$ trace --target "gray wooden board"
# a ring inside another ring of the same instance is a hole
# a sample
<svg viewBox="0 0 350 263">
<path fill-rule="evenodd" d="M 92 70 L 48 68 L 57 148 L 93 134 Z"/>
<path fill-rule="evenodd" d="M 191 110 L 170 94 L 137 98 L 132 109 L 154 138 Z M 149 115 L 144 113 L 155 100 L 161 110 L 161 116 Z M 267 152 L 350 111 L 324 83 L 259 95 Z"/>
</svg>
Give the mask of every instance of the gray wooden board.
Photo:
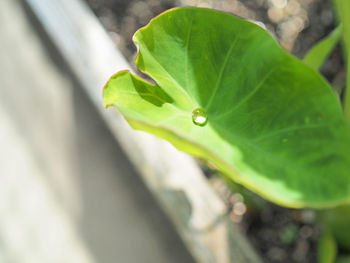
<svg viewBox="0 0 350 263">
<path fill-rule="evenodd" d="M 102 98 L 102 88 L 110 76 L 120 70 L 131 68 L 117 49 L 97 19 L 86 5 L 79 0 L 25 0 L 60 53 L 80 82 L 105 122 L 141 175 L 147 185 L 165 210 L 189 249 L 198 262 L 208 263 L 249 262 L 261 262 L 261 261 L 245 238 L 228 218 L 225 205 L 209 185 L 195 161 L 187 155 L 178 151 L 168 143 L 145 133 L 132 130 L 123 118 L 114 110 L 107 110 L 103 107 Z"/>
<path fill-rule="evenodd" d="M 42 38 L 42 30 L 37 30 L 19 0 L 0 0 L 0 170 L 0 263 L 16 262 L 57 263 L 179 263 L 195 263 L 168 219 L 157 204 L 132 166 L 86 95 L 69 73 L 64 70 L 65 64 L 53 54 L 52 49 Z"/>
</svg>

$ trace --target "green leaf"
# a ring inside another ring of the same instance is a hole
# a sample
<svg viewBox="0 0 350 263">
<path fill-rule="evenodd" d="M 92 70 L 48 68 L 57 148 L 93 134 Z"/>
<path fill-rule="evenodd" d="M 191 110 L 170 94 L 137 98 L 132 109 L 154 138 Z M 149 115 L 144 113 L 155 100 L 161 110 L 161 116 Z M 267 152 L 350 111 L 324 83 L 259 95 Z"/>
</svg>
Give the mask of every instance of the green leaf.
<svg viewBox="0 0 350 263">
<path fill-rule="evenodd" d="M 104 90 L 104 105 L 117 107 L 133 127 L 153 134 L 170 142 L 178 149 L 211 161 L 227 178 L 241 184 L 264 197 L 279 204 L 292 207 L 325 207 L 349 201 L 350 141 L 349 134 L 338 98 L 329 85 L 318 73 L 291 55 L 282 50 L 268 32 L 252 23 L 222 12 L 206 9 L 188 7 L 169 10 L 152 20 L 150 24 L 136 32 L 133 39 L 139 50 L 136 62 L 139 69 L 151 77 L 157 84 L 153 85 L 125 71 L 119 72 L 109 80 Z M 198 109 L 203 109 L 208 119 L 204 126 L 195 125 L 192 119 L 192 112 Z"/>
<path fill-rule="evenodd" d="M 322 235 L 318 242 L 318 263 L 334 263 L 337 255 L 337 245 L 330 231 L 325 231 Z"/>
<path fill-rule="evenodd" d="M 317 70 L 323 65 L 325 61 L 341 38 L 342 32 L 342 26 L 339 26 L 333 30 L 329 35 L 320 41 L 310 49 L 304 58 L 304 63 L 308 65 L 314 69 Z"/>
<path fill-rule="evenodd" d="M 345 206 L 340 206 L 330 209 L 319 210 L 318 215 L 320 220 L 327 228 L 327 229 L 331 231 L 339 246 L 344 249 L 350 250 L 350 205 L 343 205 Z"/>
<path fill-rule="evenodd" d="M 347 66 L 347 74 L 346 87 L 344 99 L 344 110 L 347 121 L 349 126 L 350 126 L 350 65 L 349 67 L 350 59 L 350 1 L 348 0 L 334 0 L 336 8 L 340 21 L 343 25 L 343 40 L 344 52 L 346 60 Z"/>
<path fill-rule="evenodd" d="M 338 258 L 337 257 L 336 263 L 350 263 L 350 256 L 342 256 Z"/>
</svg>

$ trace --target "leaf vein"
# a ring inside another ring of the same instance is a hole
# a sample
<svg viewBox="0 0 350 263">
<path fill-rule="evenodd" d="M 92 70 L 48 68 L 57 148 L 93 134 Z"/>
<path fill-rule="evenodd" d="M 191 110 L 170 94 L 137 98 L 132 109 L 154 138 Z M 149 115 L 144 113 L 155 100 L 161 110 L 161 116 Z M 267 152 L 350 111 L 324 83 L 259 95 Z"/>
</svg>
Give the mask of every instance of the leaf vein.
<svg viewBox="0 0 350 263">
<path fill-rule="evenodd" d="M 223 117 L 227 115 L 232 113 L 238 109 L 247 101 L 262 87 L 265 82 L 276 69 L 278 69 L 278 67 L 273 67 L 258 84 L 252 91 L 237 104 L 232 108 L 225 112 L 214 116 L 215 119 L 218 119 Z"/>
<path fill-rule="evenodd" d="M 213 92 L 206 106 L 205 107 L 208 112 L 213 102 L 218 90 L 221 85 L 223 74 L 227 66 L 229 59 L 234 48 L 235 47 L 239 37 L 237 36 L 233 42 L 232 43 L 227 53 L 226 54 L 224 61 L 220 69 L 220 70 L 216 84 Z"/>
<path fill-rule="evenodd" d="M 305 129 L 311 129 L 325 127 L 330 126 L 327 124 L 313 124 L 311 125 L 295 126 L 284 128 L 279 130 L 273 131 L 267 134 L 265 134 L 259 137 L 254 139 L 253 141 L 256 142 L 263 140 L 267 138 L 282 134 L 288 132 L 300 130 Z"/>
<path fill-rule="evenodd" d="M 188 32 L 186 39 L 185 48 L 185 69 L 186 87 L 188 92 L 190 91 L 189 78 L 188 70 L 189 58 L 188 54 L 190 41 L 192 32 L 193 24 L 193 15 L 192 17 Z"/>
</svg>

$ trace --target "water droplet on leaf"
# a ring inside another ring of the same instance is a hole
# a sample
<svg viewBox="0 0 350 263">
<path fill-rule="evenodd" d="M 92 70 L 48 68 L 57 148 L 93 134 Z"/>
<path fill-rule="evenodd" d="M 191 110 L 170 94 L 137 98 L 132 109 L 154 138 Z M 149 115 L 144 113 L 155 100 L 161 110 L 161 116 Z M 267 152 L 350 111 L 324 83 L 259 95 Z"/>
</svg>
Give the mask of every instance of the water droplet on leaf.
<svg viewBox="0 0 350 263">
<path fill-rule="evenodd" d="M 208 117 L 204 110 L 200 108 L 197 108 L 193 110 L 192 115 L 192 120 L 195 125 L 201 126 L 205 126 L 208 120 Z"/>
</svg>

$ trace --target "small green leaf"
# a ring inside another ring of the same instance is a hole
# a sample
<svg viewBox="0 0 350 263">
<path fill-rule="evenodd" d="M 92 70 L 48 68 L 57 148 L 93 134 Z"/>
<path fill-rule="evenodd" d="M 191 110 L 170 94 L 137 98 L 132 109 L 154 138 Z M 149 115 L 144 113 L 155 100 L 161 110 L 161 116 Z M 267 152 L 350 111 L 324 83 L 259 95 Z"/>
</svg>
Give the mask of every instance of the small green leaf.
<svg viewBox="0 0 350 263">
<path fill-rule="evenodd" d="M 342 32 L 342 26 L 339 26 L 333 30 L 330 34 L 315 45 L 310 49 L 304 58 L 304 62 L 311 67 L 316 70 L 317 70 L 323 65 L 325 61 L 341 38 Z"/>
<path fill-rule="evenodd" d="M 325 231 L 318 242 L 318 263 L 334 263 L 337 255 L 337 245 L 330 231 Z"/>
<path fill-rule="evenodd" d="M 282 50 L 268 32 L 252 23 L 222 12 L 206 9 L 187 7 L 169 10 L 152 20 L 150 24 L 136 32 L 133 39 L 139 50 L 136 62 L 139 69 L 151 77 L 157 84 L 152 85 L 126 71 L 120 72 L 111 78 L 104 89 L 104 105 L 117 107 L 134 128 L 148 132 L 167 140 L 181 150 L 210 161 L 225 175 L 227 180 L 233 180 L 266 198 L 279 204 L 292 207 L 327 207 L 349 201 L 350 185 L 349 175 L 350 167 L 350 137 L 338 98 L 329 85 L 318 73 L 291 55 Z M 195 125 L 192 115 L 197 108 L 206 119 L 203 125 Z"/>
<path fill-rule="evenodd" d="M 344 248 L 350 250 L 350 208 L 349 204 L 344 206 L 340 206 L 330 209 L 319 210 L 318 213 L 319 218 L 327 228 L 330 232 L 331 231 L 338 244 L 339 247 Z"/>
<path fill-rule="evenodd" d="M 347 66 L 347 74 L 346 87 L 344 99 L 344 110 L 347 121 L 349 126 L 350 126 L 350 65 L 349 67 L 350 59 L 350 1 L 348 0 L 334 0 L 336 9 L 341 23 L 343 24 L 343 42 L 345 58 Z"/>
<path fill-rule="evenodd" d="M 350 263 L 350 256 L 341 256 L 334 262 L 339 263 Z"/>
</svg>

